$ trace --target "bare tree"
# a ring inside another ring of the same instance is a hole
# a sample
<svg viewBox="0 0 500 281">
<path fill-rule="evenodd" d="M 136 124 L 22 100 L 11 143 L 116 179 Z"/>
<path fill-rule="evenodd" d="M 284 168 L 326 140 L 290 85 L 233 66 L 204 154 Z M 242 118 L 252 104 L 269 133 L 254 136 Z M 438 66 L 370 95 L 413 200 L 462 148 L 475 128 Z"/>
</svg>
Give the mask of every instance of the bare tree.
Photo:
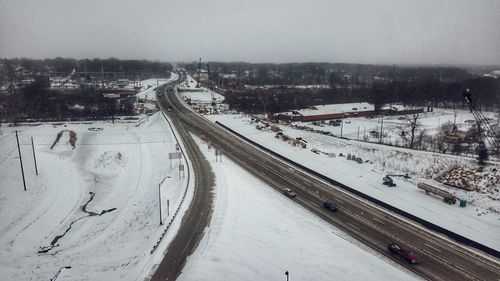
<svg viewBox="0 0 500 281">
<path fill-rule="evenodd" d="M 419 113 L 415 113 L 417 114 L 413 114 L 411 118 L 408 119 L 410 130 L 410 144 L 409 146 L 412 150 L 413 147 L 416 133 L 418 127 L 422 126 L 421 125 L 418 121 L 419 115 Z"/>
<path fill-rule="evenodd" d="M 428 149 L 427 148 L 427 144 L 429 144 L 424 140 L 428 139 L 428 137 L 427 130 L 425 129 L 421 130 L 416 134 L 415 144 L 417 145 L 417 149 L 424 150 Z"/>
</svg>

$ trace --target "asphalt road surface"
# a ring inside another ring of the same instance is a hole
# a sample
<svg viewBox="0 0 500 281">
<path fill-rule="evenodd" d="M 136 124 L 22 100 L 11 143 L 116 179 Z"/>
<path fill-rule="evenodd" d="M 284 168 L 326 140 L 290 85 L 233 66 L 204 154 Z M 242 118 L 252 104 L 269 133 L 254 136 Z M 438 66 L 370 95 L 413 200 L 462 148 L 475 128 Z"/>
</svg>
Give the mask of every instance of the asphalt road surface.
<svg viewBox="0 0 500 281">
<path fill-rule="evenodd" d="M 210 165 L 201 152 L 188 131 L 180 124 L 178 119 L 174 118 L 171 120 L 183 142 L 189 159 L 193 166 L 195 183 L 194 191 L 194 195 L 189 208 L 184 215 L 178 232 L 169 245 L 163 259 L 159 265 L 151 280 L 175 280 L 181 272 L 187 257 L 193 253 L 203 236 L 205 228 L 209 225 L 212 213 L 213 195 L 212 190 L 214 183 L 214 176 L 212 171 Z"/>
<path fill-rule="evenodd" d="M 173 90 L 165 86 L 166 91 L 160 94 L 159 101 L 163 109 L 169 108 L 168 113 L 178 128 L 182 128 L 206 139 L 216 148 L 222 150 L 225 155 L 255 176 L 279 192 L 286 188 L 291 188 L 298 196 L 290 199 L 308 209 L 320 217 L 338 227 L 365 244 L 394 260 L 425 279 L 434 280 L 500 280 L 500 260 L 485 254 L 477 254 L 477 250 L 456 243 L 417 224 L 363 200 L 275 158 L 234 136 L 186 107 Z M 387 249 L 387 245 L 393 242 L 412 248 L 422 261 L 417 265 L 411 265 L 390 254 Z M 338 206 L 339 212 L 332 213 L 321 206 L 325 199 L 333 202 Z M 196 207 L 205 210 L 211 201 L 202 200 L 201 204 Z M 198 240 L 189 242 L 190 248 L 198 243 L 201 235 L 192 238 Z M 184 247 L 173 241 L 169 249 L 175 247 Z M 191 159 L 193 163 L 198 162 L 199 156 Z M 189 136 L 185 139 L 189 142 Z M 329 249 L 317 249 L 323 251 Z"/>
</svg>

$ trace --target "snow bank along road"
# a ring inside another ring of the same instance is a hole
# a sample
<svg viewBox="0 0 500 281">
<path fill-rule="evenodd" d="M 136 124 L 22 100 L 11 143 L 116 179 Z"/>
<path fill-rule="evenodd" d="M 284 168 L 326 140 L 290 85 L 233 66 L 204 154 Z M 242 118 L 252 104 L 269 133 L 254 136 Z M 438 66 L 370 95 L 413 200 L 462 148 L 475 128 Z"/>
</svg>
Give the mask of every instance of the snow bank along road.
<svg viewBox="0 0 500 281">
<path fill-rule="evenodd" d="M 212 211 L 214 177 L 210 165 L 201 152 L 198 146 L 175 115 L 170 115 L 171 119 L 185 146 L 189 158 L 193 166 L 195 181 L 195 193 L 190 205 L 184 216 L 180 227 L 174 239 L 169 245 L 163 258 L 151 280 L 175 280 L 181 272 L 187 257 L 192 254 L 201 240 L 205 229 L 210 222 Z M 166 85 L 164 86 L 158 89 L 164 89 Z"/>
<path fill-rule="evenodd" d="M 388 213 L 358 198 L 286 164 L 253 147 L 228 133 L 189 109 L 178 99 L 174 92 L 168 93 L 166 90 L 159 100 L 163 107 L 172 107 L 170 116 L 176 119 L 179 124 L 195 134 L 206 136 L 213 146 L 223 151 L 225 155 L 274 188 L 278 190 L 289 187 L 297 193 L 297 197 L 292 200 L 308 209 L 327 221 L 341 228 L 351 235 L 373 248 L 388 256 L 387 245 L 394 241 L 412 247 L 422 259 L 422 264 L 415 266 L 408 266 L 403 261 L 399 262 L 424 278 L 436 280 L 497 280 L 500 275 L 500 267 L 497 260 L 493 258 L 485 258 L 471 250 L 423 228 L 396 215 Z M 336 202 L 339 206 L 339 212 L 332 214 L 323 209 L 321 205 L 324 200 L 330 200 Z"/>
</svg>

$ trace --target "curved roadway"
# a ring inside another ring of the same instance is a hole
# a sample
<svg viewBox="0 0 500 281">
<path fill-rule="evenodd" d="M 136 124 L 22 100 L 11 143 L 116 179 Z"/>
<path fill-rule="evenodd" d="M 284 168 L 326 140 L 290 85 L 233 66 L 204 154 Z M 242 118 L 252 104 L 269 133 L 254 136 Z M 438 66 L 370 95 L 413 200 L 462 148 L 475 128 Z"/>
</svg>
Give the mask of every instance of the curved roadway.
<svg viewBox="0 0 500 281">
<path fill-rule="evenodd" d="M 167 248 L 164 258 L 158 266 L 151 280 L 175 280 L 180 274 L 188 256 L 192 254 L 201 240 L 203 236 L 205 229 L 209 225 L 212 213 L 213 195 L 212 190 L 214 183 L 214 176 L 209 163 L 205 158 L 197 145 L 191 137 L 190 133 L 182 125 L 179 119 L 169 114 L 170 119 L 175 127 L 178 134 L 182 139 L 189 159 L 193 166 L 195 182 L 194 194 L 189 208 L 184 215 L 179 229 L 176 235 Z M 164 85 L 156 91 L 163 91 L 167 85 Z M 164 108 L 160 107 L 165 113 Z"/>
</svg>

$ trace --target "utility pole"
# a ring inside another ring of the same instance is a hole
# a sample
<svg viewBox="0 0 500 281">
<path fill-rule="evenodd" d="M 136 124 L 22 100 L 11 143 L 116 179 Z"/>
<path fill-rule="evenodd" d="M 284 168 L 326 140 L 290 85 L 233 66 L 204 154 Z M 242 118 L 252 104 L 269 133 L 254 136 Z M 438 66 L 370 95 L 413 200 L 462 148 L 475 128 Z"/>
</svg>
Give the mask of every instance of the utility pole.
<svg viewBox="0 0 500 281">
<path fill-rule="evenodd" d="M 20 163 L 22 175 L 24 188 L 24 191 L 27 191 L 26 186 L 25 178 L 24 173 L 22 160 L 20 147 L 19 142 L 18 135 L 18 131 L 16 130 L 15 132 L 16 136 L 18 151 Z"/>
<path fill-rule="evenodd" d="M 159 196 L 159 214 L 160 222 L 160 226 L 163 225 L 162 218 L 161 203 L 161 184 L 164 182 L 162 181 L 159 185 L 159 194 L 158 192 Z"/>
<path fill-rule="evenodd" d="M 381 121 L 381 125 L 380 134 L 379 143 L 382 143 L 383 133 L 383 115 Z"/>
<path fill-rule="evenodd" d="M 38 171 L 37 167 L 36 156 L 35 152 L 34 145 L 33 137 L 31 137 L 32 148 L 33 152 L 34 161 L 35 167 L 36 175 L 38 175 Z"/>
</svg>

